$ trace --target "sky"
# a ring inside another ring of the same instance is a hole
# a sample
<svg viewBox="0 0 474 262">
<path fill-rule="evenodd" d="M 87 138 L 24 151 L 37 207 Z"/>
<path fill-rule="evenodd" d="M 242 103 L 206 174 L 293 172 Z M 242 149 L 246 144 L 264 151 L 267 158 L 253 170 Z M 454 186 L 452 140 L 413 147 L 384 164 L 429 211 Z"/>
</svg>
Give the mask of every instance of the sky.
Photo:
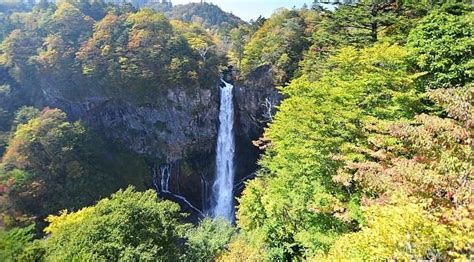
<svg viewBox="0 0 474 262">
<path fill-rule="evenodd" d="M 305 3 L 310 7 L 314 0 L 246 0 L 207 0 L 206 2 L 215 4 L 221 7 L 224 11 L 231 12 L 234 14 L 247 21 L 254 19 L 261 15 L 265 17 L 269 17 L 273 12 L 275 10 L 281 7 L 293 8 L 293 6 L 300 7 Z M 201 2 L 197 0 L 170 0 L 174 5 L 181 4 L 185 4 L 191 2 Z"/>
</svg>

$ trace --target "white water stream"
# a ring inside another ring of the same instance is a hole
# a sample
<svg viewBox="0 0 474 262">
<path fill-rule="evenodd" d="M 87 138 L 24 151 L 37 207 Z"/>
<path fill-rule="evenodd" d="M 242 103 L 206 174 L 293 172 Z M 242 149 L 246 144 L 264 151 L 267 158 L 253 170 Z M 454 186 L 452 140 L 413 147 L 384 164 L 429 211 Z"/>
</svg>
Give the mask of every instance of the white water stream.
<svg viewBox="0 0 474 262">
<path fill-rule="evenodd" d="M 229 221 L 233 221 L 234 213 L 233 192 L 234 184 L 234 159 L 235 149 L 234 126 L 233 85 L 223 82 L 226 85 L 221 87 L 221 98 L 219 116 L 219 123 L 216 156 L 216 169 L 215 180 L 212 189 L 212 203 L 211 210 L 213 218 L 220 217 L 228 220 Z"/>
</svg>

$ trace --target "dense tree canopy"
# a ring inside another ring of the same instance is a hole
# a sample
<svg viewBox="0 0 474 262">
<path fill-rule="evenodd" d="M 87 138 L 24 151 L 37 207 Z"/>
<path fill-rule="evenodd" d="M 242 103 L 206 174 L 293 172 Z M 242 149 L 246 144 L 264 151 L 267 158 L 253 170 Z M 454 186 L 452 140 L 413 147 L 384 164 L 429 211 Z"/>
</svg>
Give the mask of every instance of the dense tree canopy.
<svg viewBox="0 0 474 262">
<path fill-rule="evenodd" d="M 471 177 L 474 170 L 472 159 L 472 103 L 474 89 L 470 86 L 456 89 L 439 89 L 429 93 L 430 98 L 442 107 L 449 117 L 445 118 L 423 114 L 416 117 L 413 122 L 397 122 L 370 127 L 371 141 L 369 148 L 361 149 L 367 156 L 365 161 L 348 161 L 333 180 L 350 187 L 357 184 L 367 196 L 362 202 L 367 215 L 367 224 L 363 226 L 361 231 L 349 234 L 339 239 L 329 253 L 328 260 L 356 258 L 362 260 L 374 257 L 386 259 L 400 259 L 427 258 L 445 260 L 457 258 L 468 259 L 470 251 L 469 243 L 472 239 L 471 195 L 472 185 Z M 411 246 L 408 251 L 405 246 Z"/>
<path fill-rule="evenodd" d="M 454 6 L 447 6 L 433 12 L 424 18 L 410 34 L 408 41 L 408 45 L 412 48 L 416 54 L 416 62 L 420 69 L 428 72 L 428 84 L 435 88 L 441 86 L 448 87 L 458 85 L 462 85 L 467 82 L 473 81 L 474 77 L 474 15 L 472 6 L 456 5 Z"/>
<path fill-rule="evenodd" d="M 323 248 L 329 246 L 336 235 L 349 230 L 360 222 L 359 211 L 353 204 L 359 200 L 356 192 L 343 190 L 332 183 L 331 177 L 340 165 L 332 156 L 363 142 L 366 138 L 361 129 L 364 122 L 374 118 L 383 119 L 393 119 L 413 116 L 413 111 L 422 106 L 412 83 L 417 76 L 407 73 L 407 54 L 400 46 L 383 44 L 357 51 L 353 48 L 341 49 L 340 53 L 330 58 L 327 63 L 328 68 L 317 82 L 310 82 L 304 76 L 294 81 L 282 90 L 288 97 L 279 108 L 279 112 L 265 134 L 265 139 L 271 141 L 271 145 L 260 162 L 262 166 L 261 177 L 249 183 L 242 199 L 238 216 L 240 226 L 247 230 L 256 230 L 262 227 L 268 230 L 267 237 L 287 254 L 294 252 L 303 252 L 302 248 Z M 347 208 L 348 212 L 346 221 L 331 215 Z M 294 245 L 285 247 L 288 241 Z"/>
<path fill-rule="evenodd" d="M 26 117 L 28 109 L 23 109 L 17 116 L 19 124 L 3 157 L 0 172 L 2 191 L 2 195 L 9 204 L 2 209 L 14 219 L 18 219 L 22 216 L 43 218 L 49 214 L 58 212 L 59 210 L 85 206 L 102 197 L 110 194 L 122 187 L 131 184 L 142 186 L 147 176 L 147 171 L 142 160 L 117 147 L 112 146 L 78 122 L 71 123 L 67 121 L 65 113 L 57 109 L 46 109 L 25 123 L 21 124 L 22 119 Z M 116 152 L 112 154 L 105 152 L 112 149 Z"/>
<path fill-rule="evenodd" d="M 23 258 L 23 254 L 26 250 L 28 245 L 34 238 L 34 223 L 29 226 L 24 228 L 15 228 L 7 232 L 3 231 L 4 230 L 0 231 L 0 259 L 3 261 L 8 261 L 19 260 Z"/>
<path fill-rule="evenodd" d="M 30 91 L 33 98 L 43 95 L 55 97 L 55 93 L 59 92 L 70 99 L 97 94 L 111 96 L 133 98 L 140 103 L 162 91 L 165 87 L 183 85 L 209 88 L 217 76 L 218 59 L 212 59 L 217 53 L 211 49 L 206 55 L 206 62 L 201 62 L 203 55 L 192 39 L 185 37 L 179 29 L 174 28 L 170 22 L 164 15 L 148 9 L 137 11 L 127 9 L 126 5 L 114 7 L 103 4 L 86 4 L 81 1 L 71 1 L 36 9 L 23 15 L 22 21 L 11 29 L 3 44 L 3 63 L 17 82 Z M 205 38 L 209 38 L 203 29 L 200 34 Z M 205 43 L 212 47 L 212 39 Z"/>
<path fill-rule="evenodd" d="M 183 233 L 187 226 L 180 223 L 181 217 L 178 205 L 169 201 L 157 201 L 155 192 L 149 191 L 142 193 L 136 192 L 131 188 L 113 194 L 110 198 L 101 200 L 97 205 L 83 209 L 74 213 L 64 213 L 58 216 L 51 216 L 47 219 L 51 224 L 44 230 L 51 236 L 45 241 L 46 257 L 62 260 L 70 260 L 74 259 L 85 260 L 126 260 L 153 261 L 160 260 L 167 261 L 179 258 L 180 254 L 180 249 L 178 245 L 179 238 Z"/>
<path fill-rule="evenodd" d="M 220 219 L 214 220 L 210 218 L 203 219 L 198 226 L 189 230 L 186 235 L 187 239 L 185 261 L 212 261 L 222 254 L 230 240 L 236 233 L 235 228 L 227 221 Z"/>
<path fill-rule="evenodd" d="M 306 28 L 309 21 L 305 21 L 303 14 L 294 10 L 290 10 L 283 9 L 272 15 L 252 37 L 249 42 L 245 47 L 242 62 L 242 70 L 245 75 L 261 66 L 268 65 L 272 66 L 275 76 L 275 83 L 282 84 L 290 80 L 297 68 L 298 61 L 300 60 L 303 52 L 308 46 L 305 33 Z"/>
</svg>

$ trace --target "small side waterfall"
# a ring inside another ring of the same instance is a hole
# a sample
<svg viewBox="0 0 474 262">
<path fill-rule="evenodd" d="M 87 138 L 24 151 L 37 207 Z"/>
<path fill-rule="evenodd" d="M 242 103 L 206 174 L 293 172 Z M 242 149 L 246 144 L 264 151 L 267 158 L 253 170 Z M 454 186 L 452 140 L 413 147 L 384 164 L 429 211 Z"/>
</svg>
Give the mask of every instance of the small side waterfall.
<svg viewBox="0 0 474 262">
<path fill-rule="evenodd" d="M 221 217 L 226 219 L 229 221 L 233 221 L 234 213 L 233 196 L 234 180 L 234 156 L 235 152 L 234 123 L 233 87 L 233 85 L 223 81 L 224 84 L 221 88 L 221 98 L 219 116 L 219 123 L 216 156 L 216 169 L 215 180 L 212 189 L 212 207 L 211 211 L 213 217 Z"/>
<path fill-rule="evenodd" d="M 171 164 L 164 164 L 159 167 L 160 170 L 159 175 L 155 168 L 153 168 L 153 184 L 157 193 L 161 194 L 162 196 L 165 195 L 179 202 L 183 203 L 203 217 L 205 217 L 205 215 L 200 209 L 195 206 L 190 202 L 183 196 L 178 193 L 174 193 L 170 190 L 170 186 L 171 168 L 172 168 Z M 160 181 L 158 184 L 158 179 Z"/>
<path fill-rule="evenodd" d="M 169 186 L 169 181 L 171 172 L 170 171 L 170 165 L 163 165 L 160 167 L 161 179 L 160 183 L 162 192 L 166 193 L 170 193 Z"/>
</svg>

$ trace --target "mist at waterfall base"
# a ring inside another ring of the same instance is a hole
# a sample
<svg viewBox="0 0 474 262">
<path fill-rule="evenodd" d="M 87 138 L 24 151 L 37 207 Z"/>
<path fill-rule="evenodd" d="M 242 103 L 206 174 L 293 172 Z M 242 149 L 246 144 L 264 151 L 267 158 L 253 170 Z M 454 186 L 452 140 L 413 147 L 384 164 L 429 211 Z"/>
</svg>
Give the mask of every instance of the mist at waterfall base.
<svg viewBox="0 0 474 262">
<path fill-rule="evenodd" d="M 234 130 L 234 116 L 233 93 L 233 85 L 223 81 L 223 85 L 221 87 L 221 97 L 219 115 L 219 124 L 217 144 L 216 155 L 216 167 L 215 180 L 212 187 L 211 214 L 214 218 L 223 218 L 232 222 L 234 218 L 234 194 L 233 190 L 234 186 L 234 176 L 235 172 L 234 165 L 235 143 Z"/>
</svg>

